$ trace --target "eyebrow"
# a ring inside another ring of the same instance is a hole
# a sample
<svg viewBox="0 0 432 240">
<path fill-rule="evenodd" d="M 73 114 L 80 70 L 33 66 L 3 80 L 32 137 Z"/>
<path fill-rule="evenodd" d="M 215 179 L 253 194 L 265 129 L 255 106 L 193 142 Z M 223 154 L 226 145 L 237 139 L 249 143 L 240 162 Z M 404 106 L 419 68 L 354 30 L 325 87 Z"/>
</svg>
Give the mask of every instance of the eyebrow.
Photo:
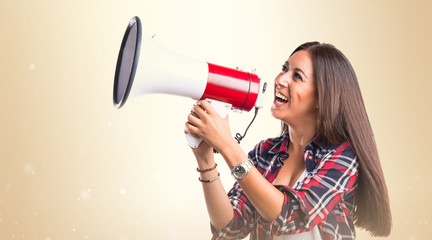
<svg viewBox="0 0 432 240">
<path fill-rule="evenodd" d="M 300 72 L 308 79 L 310 79 L 308 77 L 302 69 L 298 68 L 294 68 L 295 71 L 299 71 Z M 283 65 L 286 65 L 289 69 L 289 62 L 287 61 L 285 61 L 285 64 Z"/>
</svg>

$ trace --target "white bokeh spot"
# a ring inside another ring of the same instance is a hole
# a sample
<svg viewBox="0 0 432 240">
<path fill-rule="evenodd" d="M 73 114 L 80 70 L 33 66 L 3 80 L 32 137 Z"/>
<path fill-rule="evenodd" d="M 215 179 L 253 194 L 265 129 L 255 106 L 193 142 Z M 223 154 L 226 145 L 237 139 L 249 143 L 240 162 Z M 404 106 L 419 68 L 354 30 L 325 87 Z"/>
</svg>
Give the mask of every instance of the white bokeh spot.
<svg viewBox="0 0 432 240">
<path fill-rule="evenodd" d="M 82 200 L 86 200 L 90 199 L 91 195 L 90 192 L 91 194 L 91 189 L 90 188 L 83 190 L 81 193 L 81 198 Z"/>
<path fill-rule="evenodd" d="M 126 193 L 126 189 L 122 188 L 119 190 L 119 191 L 121 195 L 125 195 Z"/>
</svg>

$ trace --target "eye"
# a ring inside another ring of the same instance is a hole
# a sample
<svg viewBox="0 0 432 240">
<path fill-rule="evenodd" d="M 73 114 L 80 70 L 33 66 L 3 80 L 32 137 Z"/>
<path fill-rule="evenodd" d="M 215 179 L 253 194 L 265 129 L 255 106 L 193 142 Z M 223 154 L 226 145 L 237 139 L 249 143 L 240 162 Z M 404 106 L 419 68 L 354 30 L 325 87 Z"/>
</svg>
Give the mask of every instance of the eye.
<svg viewBox="0 0 432 240">
<path fill-rule="evenodd" d="M 301 81 L 303 81 L 302 77 L 301 76 L 301 75 L 296 72 L 294 74 L 294 78 L 299 79 Z"/>
<path fill-rule="evenodd" d="M 282 65 L 282 72 L 287 72 L 288 71 L 288 67 L 286 65 Z"/>
</svg>

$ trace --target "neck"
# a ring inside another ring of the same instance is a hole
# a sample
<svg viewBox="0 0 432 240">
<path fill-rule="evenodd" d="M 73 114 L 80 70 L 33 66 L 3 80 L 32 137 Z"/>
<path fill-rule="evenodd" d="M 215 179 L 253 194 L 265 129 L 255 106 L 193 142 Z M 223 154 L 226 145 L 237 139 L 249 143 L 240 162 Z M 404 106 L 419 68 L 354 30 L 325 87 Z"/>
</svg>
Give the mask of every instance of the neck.
<svg viewBox="0 0 432 240">
<path fill-rule="evenodd" d="M 295 127 L 289 126 L 288 128 L 290 140 L 290 148 L 295 151 L 299 151 L 303 152 L 306 146 L 313 138 L 316 134 L 316 127 L 307 126 L 303 127 Z"/>
</svg>

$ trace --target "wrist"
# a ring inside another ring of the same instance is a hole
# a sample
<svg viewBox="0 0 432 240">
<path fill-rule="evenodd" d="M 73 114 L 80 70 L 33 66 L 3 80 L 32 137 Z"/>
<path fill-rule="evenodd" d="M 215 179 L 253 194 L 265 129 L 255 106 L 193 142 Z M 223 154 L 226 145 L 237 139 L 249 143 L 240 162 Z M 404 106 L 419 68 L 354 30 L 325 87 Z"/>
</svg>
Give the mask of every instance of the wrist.
<svg viewBox="0 0 432 240">
<path fill-rule="evenodd" d="M 232 138 L 232 142 L 228 144 L 222 149 L 221 149 L 220 153 L 225 160 L 229 168 L 231 169 L 236 165 L 242 162 L 243 162 L 246 157 L 245 154 L 239 144 L 233 139 Z"/>
<path fill-rule="evenodd" d="M 220 174 L 217 170 L 217 163 L 213 163 L 215 164 L 211 167 L 207 168 L 201 168 L 199 167 L 195 170 L 200 173 L 200 177 L 198 179 L 200 182 L 205 183 L 210 183 L 215 181 L 220 178 Z"/>
<path fill-rule="evenodd" d="M 197 168 L 200 169 L 207 169 L 211 168 L 215 165 L 215 161 L 213 157 L 209 158 L 198 158 L 197 156 L 197 166 L 198 164 Z"/>
<path fill-rule="evenodd" d="M 250 159 L 248 159 L 248 160 L 239 164 L 238 164 L 232 168 L 231 173 L 232 176 L 237 180 L 243 179 L 249 172 L 254 165 L 253 161 Z"/>
<path fill-rule="evenodd" d="M 224 142 L 223 146 L 221 146 L 217 149 L 220 154 L 224 157 L 227 155 L 231 155 L 233 151 L 234 153 L 235 151 L 235 149 L 239 147 L 238 143 L 232 138 L 229 139 L 225 141 Z"/>
<path fill-rule="evenodd" d="M 193 151 L 196 160 L 198 164 L 198 165 L 202 165 L 206 167 L 208 165 L 214 164 L 214 156 L 213 149 L 211 148 L 207 151 Z"/>
<path fill-rule="evenodd" d="M 201 170 L 198 166 L 197 169 L 196 168 L 197 172 L 203 173 L 208 172 L 212 170 L 216 169 L 217 165 L 217 163 L 215 163 L 213 167 L 202 169 L 201 167 Z"/>
</svg>

